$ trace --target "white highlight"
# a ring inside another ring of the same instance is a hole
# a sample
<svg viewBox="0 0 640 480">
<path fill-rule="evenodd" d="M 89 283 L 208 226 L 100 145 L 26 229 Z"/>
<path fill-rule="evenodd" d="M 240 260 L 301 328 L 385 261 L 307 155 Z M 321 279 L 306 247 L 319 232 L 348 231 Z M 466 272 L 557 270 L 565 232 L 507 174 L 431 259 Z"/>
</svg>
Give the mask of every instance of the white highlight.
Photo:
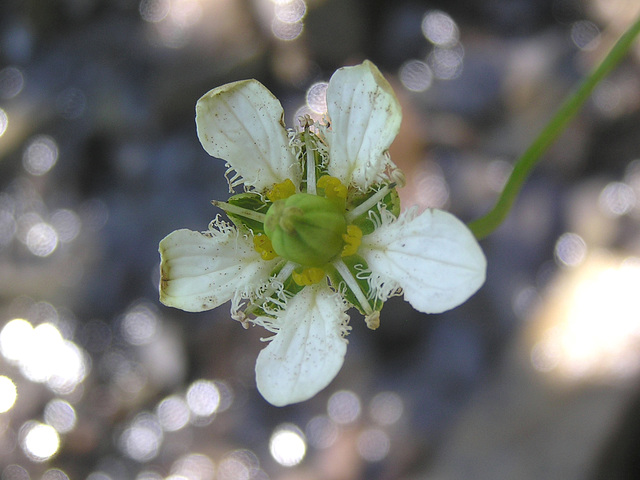
<svg viewBox="0 0 640 480">
<path fill-rule="evenodd" d="M 5 325 L 0 334 L 0 352 L 8 362 L 18 365 L 23 376 L 34 382 L 44 383 L 55 392 L 61 394 L 71 393 L 79 383 L 83 381 L 88 371 L 88 366 L 85 353 L 76 345 L 72 342 L 64 339 L 56 326 L 50 323 L 43 323 L 34 328 L 29 322 L 23 319 L 13 319 Z"/>
<path fill-rule="evenodd" d="M 214 382 L 203 380 L 197 380 L 191 384 L 187 392 L 186 397 L 187 404 L 192 412 L 196 415 L 202 417 L 207 417 L 213 415 L 217 410 L 220 404 L 220 393 Z"/>
<path fill-rule="evenodd" d="M 271 456 L 280 464 L 289 467 L 297 465 L 304 459 L 306 452 L 306 442 L 303 434 L 295 425 L 289 424 L 279 425 L 271 437 L 269 445 Z"/>
<path fill-rule="evenodd" d="M 17 398 L 17 389 L 15 384 L 12 379 L 6 376 L 0 376 L 0 414 L 9 411 L 14 405 Z"/>
<path fill-rule="evenodd" d="M 26 171 L 35 176 L 41 176 L 48 172 L 56 163 L 58 159 L 58 145 L 52 137 L 44 135 L 39 135 L 32 139 L 25 150 L 22 161 Z"/>
<path fill-rule="evenodd" d="M 554 289 L 555 295 L 546 301 L 542 311 L 544 326 L 531 350 L 530 362 L 535 369 L 542 372 L 556 372 L 568 379 L 593 378 L 626 378 L 640 371 L 640 299 L 637 293 L 637 287 L 640 283 L 640 259 L 631 257 L 621 261 L 609 255 L 595 255 L 591 254 L 578 268 L 566 270 Z"/>
<path fill-rule="evenodd" d="M 22 447 L 25 454 L 34 461 L 39 462 L 44 462 L 56 454 L 60 446 L 60 439 L 58 434 L 52 426 L 34 422 L 29 422 L 23 428 L 24 436 L 22 442 Z"/>
</svg>

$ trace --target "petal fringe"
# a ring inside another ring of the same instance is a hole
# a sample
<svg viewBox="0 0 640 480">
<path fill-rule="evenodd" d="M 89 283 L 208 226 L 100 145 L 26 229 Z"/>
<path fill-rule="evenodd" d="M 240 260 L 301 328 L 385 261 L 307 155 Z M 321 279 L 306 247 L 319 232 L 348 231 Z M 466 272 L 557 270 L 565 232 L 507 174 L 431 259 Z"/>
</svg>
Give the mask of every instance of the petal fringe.
<svg viewBox="0 0 640 480">
<path fill-rule="evenodd" d="M 331 291 L 326 284 L 307 287 L 289 300 L 286 309 L 275 319 L 268 320 L 277 326 L 277 334 L 270 338 L 269 344 L 259 353 L 256 365 L 256 380 L 258 389 L 265 399 L 275 406 L 282 406 L 307 400 L 326 387 L 338 373 L 343 363 L 347 345 L 347 341 L 344 337 L 349 328 L 347 324 L 349 318 L 345 313 L 347 308 L 341 296 Z"/>
<path fill-rule="evenodd" d="M 206 151 L 211 155 L 225 160 L 237 174 L 232 176 L 227 172 L 231 189 L 241 183 L 240 176 L 245 184 L 254 187 L 260 192 L 288 178 L 292 179 L 295 184 L 299 184 L 301 173 L 289 143 L 289 138 L 283 123 L 283 107 L 268 89 L 256 80 L 245 80 L 224 85 L 210 91 L 198 100 L 196 107 L 196 122 L 198 138 Z"/>
</svg>

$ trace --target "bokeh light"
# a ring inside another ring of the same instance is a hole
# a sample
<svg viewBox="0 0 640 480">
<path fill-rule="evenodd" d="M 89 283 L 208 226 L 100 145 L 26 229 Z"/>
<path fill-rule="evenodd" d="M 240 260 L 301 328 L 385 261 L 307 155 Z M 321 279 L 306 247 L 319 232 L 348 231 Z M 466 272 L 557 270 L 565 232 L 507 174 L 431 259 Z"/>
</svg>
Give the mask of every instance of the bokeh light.
<svg viewBox="0 0 640 480">
<path fill-rule="evenodd" d="M 74 211 L 67 209 L 60 209 L 51 214 L 50 223 L 57 235 L 58 240 L 62 243 L 69 243 L 76 239 L 81 230 L 81 222 L 79 216 Z"/>
<path fill-rule="evenodd" d="M 140 14 L 143 20 L 148 22 L 155 23 L 162 21 L 169 13 L 171 6 L 171 0 L 141 0 L 139 7 Z"/>
<path fill-rule="evenodd" d="M 423 17 L 421 26 L 423 34 L 427 40 L 438 46 L 448 46 L 456 44 L 459 38 L 459 32 L 458 27 L 453 18 L 443 11 L 433 10 L 426 13 Z"/>
<path fill-rule="evenodd" d="M 6 131 L 8 127 L 9 123 L 9 121 L 7 113 L 1 107 L 0 110 L 0 137 L 2 137 Z"/>
<path fill-rule="evenodd" d="M 443 80 L 451 80 L 457 78 L 462 74 L 464 51 L 461 45 L 458 44 L 450 48 L 448 47 L 435 47 L 432 52 L 428 55 L 427 62 L 433 73 L 435 78 Z"/>
<path fill-rule="evenodd" d="M 17 397 L 17 388 L 13 380 L 6 376 L 2 375 L 0 378 L 0 414 L 9 411 L 15 404 Z"/>
<path fill-rule="evenodd" d="M 86 480 L 116 480 L 106 473 L 101 471 L 96 471 L 89 474 Z"/>
<path fill-rule="evenodd" d="M 599 43 L 600 37 L 600 31 L 596 24 L 587 20 L 581 20 L 574 23 L 571 27 L 571 38 L 574 43 L 579 49 L 588 51 L 596 49 Z"/>
<path fill-rule="evenodd" d="M 176 478 L 182 478 L 190 480 L 213 480 L 215 477 L 215 467 L 214 463 L 207 455 L 196 453 L 191 453 L 183 456 L 175 461 L 171 468 L 171 475 L 176 476 Z"/>
<path fill-rule="evenodd" d="M 42 323 L 34 328 L 29 322 L 23 319 L 13 319 L 5 325 L 0 333 L 0 353 L 10 362 L 18 365 L 22 374 L 33 382 L 44 383 L 55 392 L 65 394 L 72 392 L 78 384 L 82 382 L 88 373 L 88 366 L 86 354 L 76 345 L 72 342 L 64 339 L 56 326 L 50 323 Z"/>
<path fill-rule="evenodd" d="M 611 217 L 615 217 L 627 214 L 636 206 L 636 195 L 633 189 L 628 184 L 621 182 L 609 182 L 604 188 L 599 196 L 598 203 L 601 210 Z"/>
<path fill-rule="evenodd" d="M 0 332 L 0 351 L 6 360 L 12 363 L 19 363 L 30 343 L 33 333 L 33 327 L 27 320 L 18 318 L 8 321 Z"/>
<path fill-rule="evenodd" d="M 565 271 L 555 286 L 555 295 L 547 300 L 540 312 L 543 327 L 531 349 L 531 363 L 536 370 L 543 372 L 557 372 L 568 378 L 625 378 L 629 375 L 640 370 L 640 298 L 635 292 L 640 282 L 640 260 L 634 257 L 621 260 L 610 255 L 591 255 L 577 268 Z"/>
<path fill-rule="evenodd" d="M 28 211 L 21 214 L 17 217 L 16 224 L 16 235 L 19 241 L 26 245 L 29 231 L 36 225 L 41 223 L 45 223 L 42 218 L 39 214 L 33 211 Z"/>
<path fill-rule="evenodd" d="M 321 415 L 312 418 L 307 424 L 305 428 L 305 433 L 308 443 L 315 448 L 322 449 L 331 447 L 338 440 L 340 433 L 339 427 L 327 416 Z"/>
<path fill-rule="evenodd" d="M 181 429 L 188 424 L 190 417 L 189 407 L 181 397 L 173 395 L 162 400 L 158 405 L 156 409 L 156 413 L 159 423 L 165 431 L 176 431 Z"/>
<path fill-rule="evenodd" d="M 361 457 L 367 461 L 372 462 L 377 462 L 383 460 L 388 455 L 390 448 L 390 440 L 387 434 L 383 430 L 377 429 L 366 429 L 358 435 L 357 444 L 357 450 Z"/>
<path fill-rule="evenodd" d="M 219 462 L 215 480 L 252 480 L 257 477 L 260 470 L 260 464 L 258 459 L 254 452 L 246 449 L 239 449 L 226 454 Z"/>
<path fill-rule="evenodd" d="M 574 267 L 583 262 L 587 254 L 587 246 L 584 240 L 579 235 L 569 232 L 560 236 L 556 243 L 554 252 L 556 260 L 560 265 Z"/>
<path fill-rule="evenodd" d="M 314 84 L 308 89 L 306 97 L 307 105 L 313 112 L 321 115 L 326 113 L 327 111 L 326 90 L 327 92 L 328 83 L 324 82 L 319 82 Z"/>
<path fill-rule="evenodd" d="M 54 228 L 50 225 L 43 222 L 39 222 L 32 226 L 28 231 L 26 237 L 26 244 L 31 253 L 39 257 L 46 257 L 52 254 L 58 245 L 58 235 Z"/>
<path fill-rule="evenodd" d="M 26 469 L 18 464 L 12 464 L 7 466 L 2 470 L 1 475 L 2 480 L 30 480 L 30 476 Z"/>
<path fill-rule="evenodd" d="M 216 412 L 220 404 L 220 393 L 215 383 L 207 380 L 197 380 L 190 385 L 186 394 L 186 402 L 193 414 L 199 417 L 210 417 Z"/>
<path fill-rule="evenodd" d="M 304 29 L 304 25 L 303 21 L 307 10 L 307 6 L 305 0 L 272 0 L 273 12 L 271 19 L 271 30 L 273 34 L 277 39 L 285 41 L 291 41 L 297 39 L 302 33 Z"/>
<path fill-rule="evenodd" d="M 136 480 L 163 480 L 164 476 L 154 471 L 148 470 L 142 470 L 144 471 L 139 472 L 137 476 L 136 475 Z"/>
<path fill-rule="evenodd" d="M 59 469 L 50 469 L 45 472 L 41 478 L 41 480 L 69 480 L 69 478 L 67 474 L 63 471 Z"/>
<path fill-rule="evenodd" d="M 305 15 L 306 11 L 306 4 L 304 0 L 291 0 L 284 2 L 276 2 L 274 8 L 274 15 L 278 20 L 286 23 L 293 24 L 301 21 Z"/>
<path fill-rule="evenodd" d="M 403 414 L 404 408 L 404 403 L 401 397 L 396 392 L 380 392 L 373 397 L 369 405 L 369 414 L 373 421 L 380 425 L 385 426 L 393 425 L 400 419 Z"/>
<path fill-rule="evenodd" d="M 159 327 L 159 320 L 157 314 L 157 309 L 153 306 L 146 302 L 142 302 L 135 305 L 127 311 L 122 321 L 122 334 L 126 341 L 133 345 L 143 345 L 151 342 L 156 334 Z"/>
<path fill-rule="evenodd" d="M 343 390 L 335 393 L 328 399 L 327 411 L 330 418 L 338 424 L 349 424 L 355 422 L 361 414 L 361 404 L 360 400 L 356 394 L 350 391 Z"/>
<path fill-rule="evenodd" d="M 278 19 L 279 18 L 274 18 L 272 25 L 272 31 L 275 37 L 281 40 L 288 41 L 292 41 L 298 38 L 302 34 L 304 27 L 302 22 L 298 22 L 292 23 L 284 22 Z"/>
<path fill-rule="evenodd" d="M 284 424 L 277 427 L 271 436 L 269 443 L 269 449 L 272 456 L 279 464 L 289 467 L 297 465 L 304 459 L 306 452 L 306 443 L 304 435 L 297 426 L 290 424 Z"/>
<path fill-rule="evenodd" d="M 20 94 L 24 87 L 24 76 L 21 70 L 14 66 L 10 66 L 0 70 L 0 98 L 5 99 L 10 99 L 15 97 Z"/>
<path fill-rule="evenodd" d="M 428 89 L 431 85 L 433 81 L 433 73 L 430 67 L 424 61 L 414 59 L 404 62 L 401 66 L 399 72 L 399 78 L 404 87 L 408 90 L 415 92 L 422 92 Z"/>
<path fill-rule="evenodd" d="M 291 124 L 298 126 L 303 122 L 306 117 L 310 117 L 314 121 L 318 122 L 322 120 L 323 115 L 318 113 L 309 107 L 306 102 L 302 105 L 293 113 Z M 311 126 L 312 130 L 314 129 L 314 126 Z"/>
<path fill-rule="evenodd" d="M 193 37 L 195 31 L 205 14 L 204 6 L 200 0 L 141 0 L 138 7 L 139 12 L 142 19 L 154 26 L 155 32 L 161 45 L 168 48 L 177 49 L 185 47 Z"/>
<path fill-rule="evenodd" d="M 121 449 L 125 455 L 139 462 L 146 462 L 155 458 L 158 454 L 162 444 L 163 438 L 162 429 L 156 418 L 152 415 L 147 413 L 141 413 L 133 420 L 120 436 L 119 443 Z"/>
<path fill-rule="evenodd" d="M 43 462 L 48 460 L 58 452 L 60 445 L 60 438 L 57 432 L 52 426 L 36 422 L 29 422 L 21 428 L 22 441 L 21 445 L 24 452 L 30 459 L 36 462 Z"/>
<path fill-rule="evenodd" d="M 53 399 L 46 404 L 44 411 L 44 419 L 47 424 L 55 428 L 57 432 L 64 434 L 69 432 L 75 428 L 77 417 L 75 410 L 67 401 L 60 399 Z"/>
<path fill-rule="evenodd" d="M 52 137 L 45 135 L 38 135 L 29 142 L 24 152 L 22 162 L 24 167 L 27 172 L 35 176 L 40 176 L 45 174 L 51 170 L 58 160 L 58 145 Z"/>
</svg>

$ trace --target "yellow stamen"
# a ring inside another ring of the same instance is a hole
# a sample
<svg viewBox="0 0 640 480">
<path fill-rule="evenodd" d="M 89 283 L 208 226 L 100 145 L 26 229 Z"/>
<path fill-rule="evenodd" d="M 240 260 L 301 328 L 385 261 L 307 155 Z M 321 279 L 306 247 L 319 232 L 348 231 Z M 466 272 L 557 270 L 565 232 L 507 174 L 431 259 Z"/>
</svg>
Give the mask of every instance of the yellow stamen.
<svg viewBox="0 0 640 480">
<path fill-rule="evenodd" d="M 295 283 L 302 286 L 312 285 L 321 281 L 326 275 L 325 271 L 321 268 L 315 267 L 306 268 L 299 273 L 294 270 L 292 273 L 292 277 Z"/>
<path fill-rule="evenodd" d="M 287 179 L 282 182 L 275 184 L 272 189 L 268 191 L 266 195 L 269 200 L 273 202 L 280 200 L 285 199 L 291 196 L 296 193 L 295 186 L 291 179 Z"/>
<path fill-rule="evenodd" d="M 273 249 L 272 244 L 270 240 L 266 235 L 262 234 L 256 234 L 253 238 L 254 248 L 261 256 L 263 260 L 272 260 L 278 256 Z"/>
<path fill-rule="evenodd" d="M 346 199 L 347 195 L 347 187 L 342 184 L 338 178 L 327 175 L 323 175 L 317 182 L 317 187 L 323 189 L 324 189 L 324 196 L 329 199 L 336 198 L 342 199 Z"/>
<path fill-rule="evenodd" d="M 343 257 L 354 255 L 357 251 L 361 243 L 362 238 L 363 234 L 361 229 L 355 225 L 347 225 L 347 232 L 341 236 L 345 242 L 341 255 Z"/>
</svg>

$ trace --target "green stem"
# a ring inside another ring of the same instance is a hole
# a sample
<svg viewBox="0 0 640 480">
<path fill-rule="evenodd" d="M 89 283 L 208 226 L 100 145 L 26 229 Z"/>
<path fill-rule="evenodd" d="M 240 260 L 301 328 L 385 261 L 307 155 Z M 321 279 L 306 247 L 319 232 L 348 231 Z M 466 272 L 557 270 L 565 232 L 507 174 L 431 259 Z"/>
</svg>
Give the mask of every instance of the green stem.
<svg viewBox="0 0 640 480">
<path fill-rule="evenodd" d="M 606 77 L 618 64 L 624 57 L 640 32 L 640 17 L 635 22 L 621 37 L 599 66 L 582 82 L 574 93 L 563 102 L 554 116 L 530 146 L 517 161 L 494 207 L 484 216 L 470 223 L 469 227 L 478 239 L 484 238 L 491 233 L 504 221 L 530 172 L 540 159 L 542 155 L 557 138 L 589 97 L 598 83 Z"/>
</svg>

